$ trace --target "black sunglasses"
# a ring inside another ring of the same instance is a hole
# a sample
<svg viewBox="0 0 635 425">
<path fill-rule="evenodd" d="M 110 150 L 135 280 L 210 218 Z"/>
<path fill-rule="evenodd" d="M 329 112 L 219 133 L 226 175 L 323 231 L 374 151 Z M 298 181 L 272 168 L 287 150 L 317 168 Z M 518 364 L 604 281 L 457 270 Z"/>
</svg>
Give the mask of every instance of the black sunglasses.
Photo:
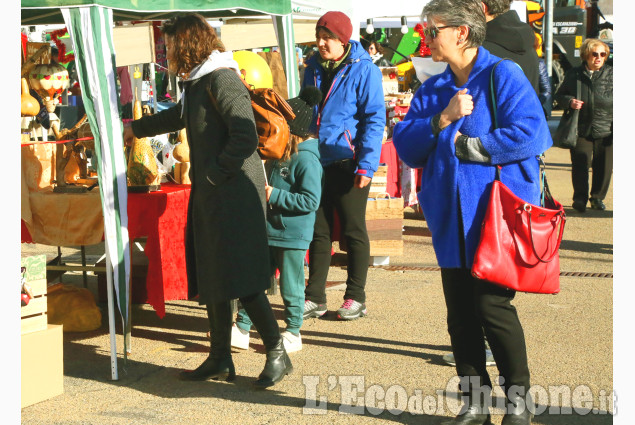
<svg viewBox="0 0 635 425">
<path fill-rule="evenodd" d="M 430 37 L 431 39 L 435 39 L 438 35 L 440 30 L 447 28 L 455 28 L 458 26 L 442 26 L 438 27 L 428 27 L 423 30 L 424 37 Z"/>
<path fill-rule="evenodd" d="M 607 53 L 605 52 L 592 52 L 592 56 L 596 58 L 601 57 L 603 58 L 606 57 Z"/>
</svg>

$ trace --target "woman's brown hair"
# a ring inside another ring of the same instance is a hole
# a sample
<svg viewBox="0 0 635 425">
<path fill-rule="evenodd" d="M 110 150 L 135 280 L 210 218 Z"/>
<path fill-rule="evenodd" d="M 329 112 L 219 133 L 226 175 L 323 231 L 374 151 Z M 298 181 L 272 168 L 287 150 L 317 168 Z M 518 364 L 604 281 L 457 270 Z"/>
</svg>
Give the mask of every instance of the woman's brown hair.
<svg viewBox="0 0 635 425">
<path fill-rule="evenodd" d="M 289 141 L 283 155 L 280 160 L 281 162 L 288 161 L 292 155 L 298 152 L 298 144 L 302 142 L 306 139 L 294 134 L 290 134 Z"/>
<path fill-rule="evenodd" d="M 169 68 L 178 75 L 183 77 L 187 77 L 193 68 L 205 61 L 214 49 L 224 53 L 225 48 L 215 31 L 202 15 L 194 13 L 189 13 L 172 18 L 164 23 L 161 28 L 166 40 L 166 44 L 169 44 L 168 51 Z"/>
</svg>

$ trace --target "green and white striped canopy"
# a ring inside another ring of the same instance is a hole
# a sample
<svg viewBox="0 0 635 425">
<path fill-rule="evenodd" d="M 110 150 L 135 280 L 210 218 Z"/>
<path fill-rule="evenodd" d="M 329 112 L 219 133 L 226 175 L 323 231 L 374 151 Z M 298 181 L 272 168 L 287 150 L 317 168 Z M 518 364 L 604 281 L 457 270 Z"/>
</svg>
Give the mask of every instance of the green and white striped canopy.
<svg viewBox="0 0 635 425">
<path fill-rule="evenodd" d="M 168 19 L 176 13 L 189 12 L 196 12 L 208 18 L 235 17 L 267 15 L 281 16 L 290 14 L 292 9 L 290 0 L 21 0 L 21 25 L 27 25 L 60 24 L 64 23 L 61 12 L 61 8 L 99 6 L 112 9 L 113 21 L 148 20 L 161 20 Z"/>
<path fill-rule="evenodd" d="M 208 18 L 231 16 L 272 15 L 287 77 L 290 97 L 296 96 L 298 91 L 298 75 L 295 60 L 294 42 L 290 0 L 66 0 L 21 0 L 21 25 L 65 24 L 69 31 L 75 54 L 79 81 L 82 88 L 82 98 L 95 141 L 95 148 L 99 166 L 98 173 L 105 229 L 105 239 L 107 264 L 108 290 L 115 289 L 117 302 L 125 329 L 129 329 L 128 308 L 129 304 L 130 252 L 128 231 L 126 166 L 124 156 L 122 122 L 119 114 L 120 108 L 116 82 L 116 60 L 112 35 L 113 21 L 118 20 L 164 20 L 183 12 L 197 12 Z M 109 311 L 111 332 L 111 366 L 113 379 L 117 379 L 113 314 Z M 126 337 L 123 350 L 128 353 Z"/>
</svg>

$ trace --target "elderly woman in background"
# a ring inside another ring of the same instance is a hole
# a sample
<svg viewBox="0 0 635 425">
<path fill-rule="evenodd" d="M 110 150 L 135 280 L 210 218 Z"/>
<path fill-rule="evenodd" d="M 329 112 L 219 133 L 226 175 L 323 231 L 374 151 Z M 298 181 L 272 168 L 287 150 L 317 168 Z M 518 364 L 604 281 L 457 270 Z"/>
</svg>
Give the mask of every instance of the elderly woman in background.
<svg viewBox="0 0 635 425">
<path fill-rule="evenodd" d="M 264 388 L 274 385 L 292 371 L 292 365 L 284 347 L 278 325 L 265 292 L 270 285 L 269 256 L 265 216 L 265 179 L 261 161 L 256 151 L 258 139 L 249 93 L 240 79 L 239 69 L 231 51 L 227 52 L 214 30 L 201 15 L 190 13 L 169 20 L 161 27 L 165 36 L 169 68 L 183 79 L 183 94 L 181 100 L 171 108 L 132 122 L 124 128 L 124 140 L 128 143 L 135 137 L 141 138 L 172 132 L 186 127 L 191 159 L 190 178 L 192 182 L 188 208 L 185 249 L 189 294 L 191 298 L 199 294 L 198 303 L 206 306 L 209 323 L 211 342 L 209 356 L 197 369 L 181 371 L 182 380 L 199 381 L 211 378 L 232 381 L 235 377 L 235 369 L 231 354 L 232 311 L 230 301 L 238 298 L 261 336 L 266 350 L 265 368 L 255 382 L 256 387 Z"/>
<path fill-rule="evenodd" d="M 538 97 L 520 67 L 509 60 L 502 61 L 495 69 L 493 87 L 496 97 L 498 126 L 496 126 L 490 96 L 490 77 L 494 66 L 501 60 L 480 46 L 485 38 L 486 22 L 479 0 L 432 0 L 423 9 L 422 20 L 426 20 L 425 41 L 430 48 L 433 60 L 449 63 L 445 71 L 426 80 L 415 95 L 405 119 L 395 126 L 393 140 L 399 156 L 410 167 L 423 169 L 419 200 L 431 232 L 433 245 L 439 265 L 447 309 L 447 324 L 464 402 L 463 408 L 452 424 L 490 424 L 489 408 L 492 384 L 486 369 L 484 333 L 492 350 L 508 402 L 502 424 L 531 424 L 531 412 L 524 407 L 533 405 L 529 396 L 530 380 L 524 333 L 515 308 L 511 303 L 516 293 L 474 277 L 470 273 L 493 180 L 498 166 L 502 167 L 501 180 L 518 196 L 530 203 L 538 204 L 540 200 L 539 155 L 551 146 L 552 140 Z"/>
<path fill-rule="evenodd" d="M 611 180 L 613 164 L 613 70 L 606 62 L 610 52 L 608 45 L 597 39 L 586 39 L 581 47 L 582 64 L 569 70 L 555 96 L 558 105 L 563 108 L 580 109 L 578 124 L 578 140 L 575 148 L 571 150 L 573 195 L 573 208 L 580 212 L 585 212 L 588 200 L 592 209 L 605 210 L 604 202 Z M 589 167 L 592 167 L 592 178 L 591 189 L 589 194 Z M 581 81 L 581 93 L 577 99 L 577 80 Z"/>
</svg>

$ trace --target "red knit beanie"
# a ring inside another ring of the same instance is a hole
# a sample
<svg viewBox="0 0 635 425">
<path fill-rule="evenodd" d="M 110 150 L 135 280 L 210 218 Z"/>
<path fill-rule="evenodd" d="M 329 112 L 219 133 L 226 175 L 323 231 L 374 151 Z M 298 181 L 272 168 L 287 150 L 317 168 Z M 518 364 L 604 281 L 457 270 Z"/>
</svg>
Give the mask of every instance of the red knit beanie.
<svg viewBox="0 0 635 425">
<path fill-rule="evenodd" d="M 318 21 L 316 25 L 316 29 L 321 26 L 325 27 L 337 36 L 342 43 L 347 44 L 351 37 L 353 29 L 349 17 L 344 13 L 337 11 L 329 11 L 322 16 Z"/>
</svg>

